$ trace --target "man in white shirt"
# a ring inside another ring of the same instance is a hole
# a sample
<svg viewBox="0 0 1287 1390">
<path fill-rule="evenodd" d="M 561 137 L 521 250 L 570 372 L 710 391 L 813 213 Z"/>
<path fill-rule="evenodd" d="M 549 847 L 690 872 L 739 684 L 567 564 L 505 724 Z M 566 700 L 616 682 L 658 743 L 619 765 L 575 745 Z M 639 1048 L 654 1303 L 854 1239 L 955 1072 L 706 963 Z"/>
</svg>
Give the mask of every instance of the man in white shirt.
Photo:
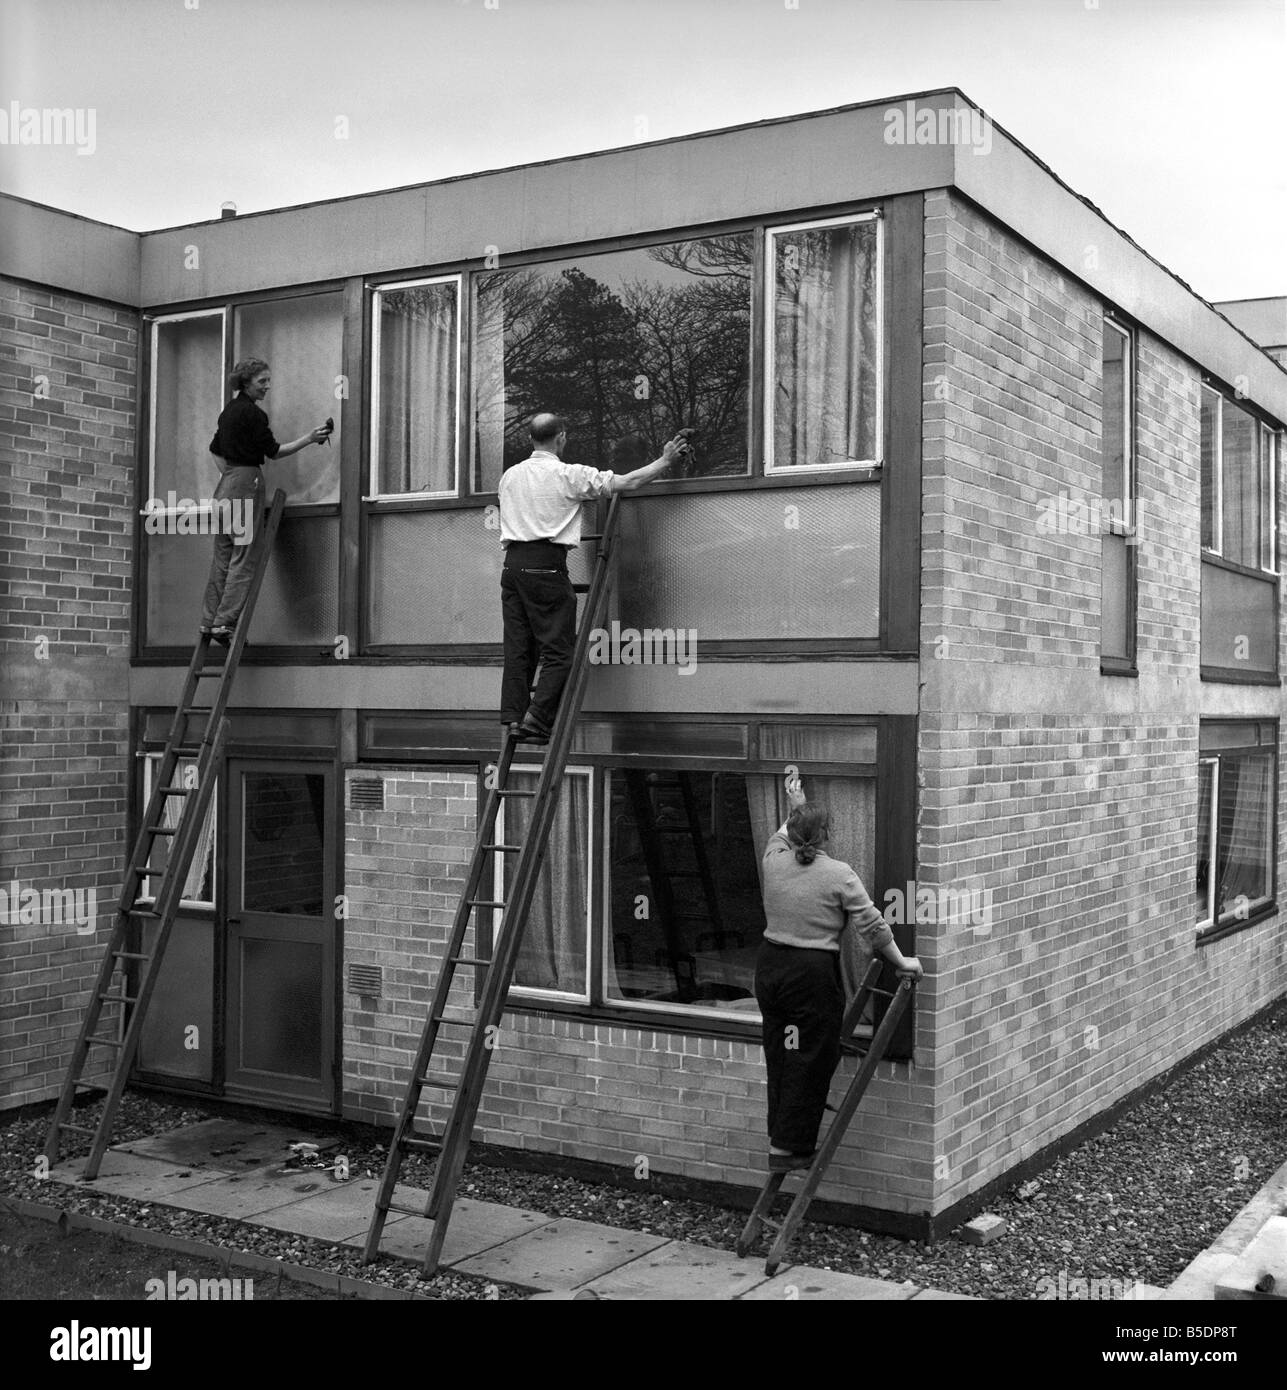
<svg viewBox="0 0 1287 1390">
<path fill-rule="evenodd" d="M 576 600 L 567 572 L 567 553 L 580 544 L 580 509 L 584 500 L 635 490 L 661 475 L 689 446 L 682 433 L 666 443 L 660 458 L 623 476 L 561 461 L 567 438 L 566 424 L 559 416 L 542 412 L 531 421 L 532 456 L 504 471 L 499 484 L 501 543 L 505 552 L 501 581 L 504 636 L 504 670 L 501 699 L 501 723 L 518 726 L 518 737 L 534 743 L 547 743 L 575 646 Z"/>
</svg>

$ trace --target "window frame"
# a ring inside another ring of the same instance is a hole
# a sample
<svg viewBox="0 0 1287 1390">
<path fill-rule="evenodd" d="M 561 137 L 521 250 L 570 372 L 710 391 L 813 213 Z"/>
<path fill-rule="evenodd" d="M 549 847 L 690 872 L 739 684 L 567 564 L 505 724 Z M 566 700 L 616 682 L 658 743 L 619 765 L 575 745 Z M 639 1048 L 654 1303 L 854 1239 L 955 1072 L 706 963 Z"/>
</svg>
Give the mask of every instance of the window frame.
<svg viewBox="0 0 1287 1390">
<path fill-rule="evenodd" d="M 1251 405 L 1249 400 L 1233 400 L 1211 380 L 1204 379 L 1199 390 L 1210 395 L 1216 402 L 1213 448 L 1214 454 L 1213 547 L 1199 542 L 1202 559 L 1215 559 L 1243 574 L 1270 579 L 1278 579 L 1277 513 L 1278 431 L 1274 430 Z M 1255 566 L 1225 556 L 1223 548 L 1224 481 L 1223 427 L 1226 403 L 1230 403 L 1248 417 L 1255 429 L 1256 499 L 1266 514 L 1262 516 Z"/>
<path fill-rule="evenodd" d="M 596 863 L 601 849 L 596 843 L 596 799 L 598 783 L 594 768 L 580 763 L 563 767 L 563 778 L 584 777 L 586 782 L 588 851 L 585 873 L 585 914 L 583 941 L 586 988 L 582 992 L 546 989 L 515 984 L 512 976 L 507 992 L 510 997 L 536 1004 L 551 1002 L 591 1007 L 594 993 L 592 968 L 594 940 Z M 504 878 L 505 856 L 498 854 L 494 856 L 491 883 L 494 901 L 505 901 Z M 482 917 L 487 923 L 489 949 L 494 956 L 494 946 L 500 940 L 501 909 L 491 907 Z M 503 798 L 497 816 L 494 833 L 495 843 L 508 843 L 505 833 L 506 802 Z M 539 778 L 542 765 L 514 763 L 510 773 L 527 773 Z M 560 795 L 565 792 L 567 786 L 560 784 Z"/>
<path fill-rule="evenodd" d="M 366 491 L 360 496 L 363 503 L 463 500 L 466 495 L 462 488 L 461 451 L 462 386 L 472 392 L 472 381 L 461 382 L 466 364 L 463 351 L 465 272 L 455 271 L 445 273 L 371 284 L 370 334 L 367 358 L 367 387 L 370 401 L 367 446 Z M 412 492 L 382 492 L 379 487 L 381 400 L 380 393 L 381 327 L 380 296 L 386 292 L 436 284 L 452 284 L 455 288 L 455 318 L 454 373 L 456 388 L 452 426 L 452 487 L 447 490 L 423 490 Z M 472 350 L 469 365 L 472 374 Z"/>
<path fill-rule="evenodd" d="M 878 207 L 857 213 L 785 224 L 766 223 L 763 227 L 763 284 L 759 310 L 762 316 L 761 335 L 762 380 L 761 385 L 762 468 L 759 475 L 768 478 L 815 476 L 864 469 L 874 472 L 876 477 L 884 466 L 887 447 L 885 431 L 889 382 L 885 359 L 886 345 L 884 264 L 886 252 L 882 209 Z M 776 270 L 776 238 L 794 232 L 857 225 L 867 222 L 875 223 L 875 301 L 876 347 L 874 357 L 876 374 L 876 416 L 873 433 L 880 456 L 869 460 L 850 460 L 827 464 L 775 465 L 773 460 L 774 438 L 774 401 Z"/>
<path fill-rule="evenodd" d="M 1106 534 L 1124 539 L 1124 604 L 1125 654 L 1121 656 L 1103 653 L 1103 581 L 1105 566 L 1101 555 L 1100 639 L 1100 671 L 1102 675 L 1138 676 L 1138 463 L 1136 455 L 1136 329 L 1106 308 L 1103 315 L 1103 332 L 1116 332 L 1122 339 L 1122 423 L 1123 471 L 1121 479 L 1121 517 L 1108 508 Z M 1103 413 L 1101 408 L 1101 459 L 1105 456 L 1102 431 Z M 1101 473 L 1101 495 L 1107 490 Z M 1101 374 L 1104 356 L 1101 346 Z"/>
<path fill-rule="evenodd" d="M 216 419 L 226 403 L 227 367 L 230 342 L 230 302 L 213 306 L 170 313 L 148 315 L 148 388 L 147 411 L 148 418 L 146 486 L 148 492 L 138 513 L 143 519 L 150 516 L 175 517 L 191 513 L 198 517 L 210 515 L 213 499 L 193 499 L 198 504 L 194 509 L 160 507 L 150 509 L 147 503 L 159 499 L 156 477 L 157 446 L 156 437 L 157 424 L 158 350 L 159 329 L 162 324 L 205 318 L 219 317 L 221 330 L 220 353 L 220 377 L 223 389 L 212 415 Z"/>
<path fill-rule="evenodd" d="M 1242 930 L 1278 913 L 1278 863 L 1277 859 L 1279 775 L 1278 724 L 1271 720 L 1243 721 L 1203 720 L 1200 726 L 1198 766 L 1212 765 L 1211 791 L 1207 806 L 1199 811 L 1207 816 L 1208 890 L 1206 916 L 1194 924 L 1196 944 L 1203 945 Z M 1232 911 L 1222 914 L 1218 913 L 1216 871 L 1220 847 L 1219 806 L 1222 760 L 1228 756 L 1238 757 L 1247 755 L 1264 758 L 1269 766 L 1267 820 L 1268 885 L 1266 895 L 1247 906 L 1245 917 L 1240 918 Z M 1214 732 L 1214 725 L 1245 729 L 1245 741 L 1235 739 L 1226 746 L 1212 737 L 1204 744 L 1201 732 L 1203 726 Z"/>
<path fill-rule="evenodd" d="M 217 914 L 220 906 L 219 860 L 220 844 L 219 803 L 219 776 L 216 771 L 207 812 L 210 822 L 211 847 L 210 854 L 210 876 L 212 895 L 210 900 L 179 898 L 178 910 Z M 153 787 L 153 780 L 164 756 L 164 749 L 144 749 L 140 760 L 142 775 L 140 810 L 140 820 L 146 813 Z M 136 902 L 150 904 L 157 901 L 152 891 L 140 891 Z M 175 766 L 181 772 L 184 762 L 195 767 L 198 760 L 180 758 Z M 150 890 L 152 879 L 144 880 Z M 165 837 L 172 843 L 174 837 Z"/>
<path fill-rule="evenodd" d="M 1214 545 L 1199 543 L 1203 557 L 1214 556 L 1223 559 L 1223 449 L 1222 444 L 1224 395 L 1212 385 L 1204 381 L 1199 390 L 1214 398 L 1215 406 L 1213 429 L 1213 456 L 1212 471 L 1213 481 L 1212 530 Z"/>
<path fill-rule="evenodd" d="M 478 449 L 476 379 L 478 281 L 485 276 L 569 262 L 578 263 L 602 255 L 619 255 L 689 242 L 744 235 L 750 238 L 751 262 L 748 277 L 748 313 L 746 395 L 746 465 L 742 473 L 678 478 L 664 477 L 649 485 L 649 494 L 676 491 L 723 491 L 763 484 L 766 475 L 757 458 L 757 426 L 761 413 L 756 394 L 761 374 L 756 364 L 761 338 L 756 329 L 756 317 L 762 310 L 760 262 L 764 255 L 766 217 L 740 218 L 727 225 L 702 224 L 688 230 L 670 229 L 521 252 L 503 258 L 503 264 L 474 266 L 468 270 L 469 344 L 465 389 L 468 399 L 466 427 L 467 468 L 462 471 L 458 496 L 460 504 L 477 506 L 498 501 L 498 491 L 480 486 L 480 457 Z"/>
</svg>

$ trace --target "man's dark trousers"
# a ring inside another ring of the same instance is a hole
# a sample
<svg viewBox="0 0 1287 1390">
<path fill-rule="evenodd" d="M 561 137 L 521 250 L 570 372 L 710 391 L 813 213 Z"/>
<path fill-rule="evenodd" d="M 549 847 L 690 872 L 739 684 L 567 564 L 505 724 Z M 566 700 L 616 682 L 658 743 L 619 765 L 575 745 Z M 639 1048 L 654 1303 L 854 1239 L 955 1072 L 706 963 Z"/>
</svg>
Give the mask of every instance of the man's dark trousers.
<svg viewBox="0 0 1287 1390">
<path fill-rule="evenodd" d="M 504 670 L 501 701 L 501 720 L 507 724 L 517 722 L 528 716 L 546 730 L 552 727 L 571 664 L 576 637 L 576 597 L 566 570 L 566 548 L 547 542 L 513 542 L 507 549 L 501 579 L 504 650 Z M 539 677 L 534 692 L 531 687 L 539 666 Z"/>
</svg>

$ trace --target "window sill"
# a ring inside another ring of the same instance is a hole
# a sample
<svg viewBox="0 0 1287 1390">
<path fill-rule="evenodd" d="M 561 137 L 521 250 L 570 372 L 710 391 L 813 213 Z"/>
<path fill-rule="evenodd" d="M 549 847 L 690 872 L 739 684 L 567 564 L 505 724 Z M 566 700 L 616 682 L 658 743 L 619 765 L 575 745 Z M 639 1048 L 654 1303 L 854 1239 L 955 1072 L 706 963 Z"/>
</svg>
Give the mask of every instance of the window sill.
<svg viewBox="0 0 1287 1390">
<path fill-rule="evenodd" d="M 1203 666 L 1200 670 L 1200 680 L 1204 682 L 1215 682 L 1244 685 L 1269 685 L 1276 686 L 1281 684 L 1280 678 L 1277 672 L 1254 672 L 1226 668 Z"/>
<path fill-rule="evenodd" d="M 1100 671 L 1101 676 L 1117 676 L 1131 678 L 1138 678 L 1139 670 L 1133 661 L 1124 660 L 1120 661 L 1112 658 L 1101 658 Z"/>
<path fill-rule="evenodd" d="M 1246 919 L 1226 922 L 1204 929 L 1199 929 L 1195 943 L 1198 948 L 1216 943 L 1251 927 L 1262 923 L 1278 915 L 1278 905 L 1272 902 L 1263 905 L 1250 913 Z"/>
</svg>

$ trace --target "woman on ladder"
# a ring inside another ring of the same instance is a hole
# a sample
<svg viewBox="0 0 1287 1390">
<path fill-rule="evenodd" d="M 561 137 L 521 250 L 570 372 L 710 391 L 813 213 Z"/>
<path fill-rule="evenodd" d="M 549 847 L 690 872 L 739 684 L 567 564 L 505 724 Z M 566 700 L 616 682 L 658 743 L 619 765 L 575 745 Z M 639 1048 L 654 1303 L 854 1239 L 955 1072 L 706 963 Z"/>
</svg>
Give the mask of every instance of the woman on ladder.
<svg viewBox="0 0 1287 1390">
<path fill-rule="evenodd" d="M 762 1016 L 762 1040 L 768 1077 L 769 1171 L 782 1172 L 810 1166 L 833 1074 L 839 1061 L 844 999 L 840 971 L 840 935 L 849 926 L 898 969 L 918 979 L 924 974 L 917 958 L 903 955 L 851 865 L 831 858 L 823 848 L 829 835 L 826 810 L 808 804 L 797 776 L 787 783 L 788 819 L 769 841 L 763 857 L 763 890 L 766 926 L 756 968 L 755 992 Z"/>
</svg>

